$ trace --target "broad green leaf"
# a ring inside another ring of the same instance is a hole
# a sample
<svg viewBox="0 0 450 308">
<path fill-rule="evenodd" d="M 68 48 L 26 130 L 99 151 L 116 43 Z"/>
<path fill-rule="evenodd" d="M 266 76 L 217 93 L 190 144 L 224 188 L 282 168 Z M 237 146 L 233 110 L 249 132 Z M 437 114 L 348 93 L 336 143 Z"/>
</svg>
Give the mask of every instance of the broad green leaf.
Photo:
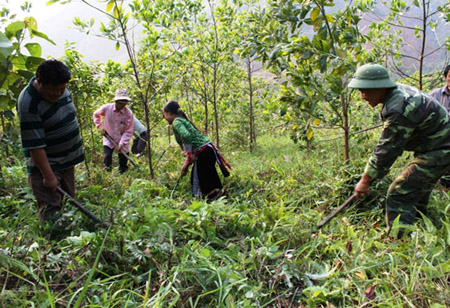
<svg viewBox="0 0 450 308">
<path fill-rule="evenodd" d="M 313 130 L 310 128 L 308 128 L 306 136 L 307 138 L 307 140 L 311 140 L 311 139 L 313 136 Z"/>
<path fill-rule="evenodd" d="M 311 20 L 314 21 L 317 19 L 320 13 L 320 11 L 319 7 L 315 7 L 311 12 Z"/>
<path fill-rule="evenodd" d="M 25 47 L 29 52 L 31 56 L 36 57 L 41 57 L 42 52 L 42 48 L 41 48 L 40 44 L 36 43 L 29 43 L 25 45 Z"/>
<path fill-rule="evenodd" d="M 335 21 L 335 20 L 332 15 L 328 14 L 325 14 L 326 20 L 331 23 Z"/>
<path fill-rule="evenodd" d="M 120 42 L 117 41 L 115 47 L 117 52 L 120 48 Z"/>
<path fill-rule="evenodd" d="M 27 57 L 26 62 L 25 64 L 27 69 L 34 71 L 44 60 L 43 58 L 30 56 L 31 57 Z"/>
<path fill-rule="evenodd" d="M 9 56 L 13 51 L 14 49 L 14 47 L 12 43 L 4 34 L 0 32 L 0 55 L 4 56 L 5 57 Z"/>
<path fill-rule="evenodd" d="M 9 96 L 5 96 L 0 93 L 0 112 L 2 112 L 11 108 L 13 104 L 12 105 L 12 101 Z"/>
<path fill-rule="evenodd" d="M 22 76 L 17 73 L 13 72 L 9 72 L 5 81 L 3 85 L 3 86 L 8 88 L 12 85 L 19 79 L 22 78 L 20 77 Z"/>
<path fill-rule="evenodd" d="M 26 61 L 26 57 L 21 54 L 19 54 L 14 57 L 13 57 L 11 61 L 13 65 L 14 65 L 16 69 L 26 69 L 25 65 Z"/>
<path fill-rule="evenodd" d="M 52 40 L 45 34 L 41 32 L 37 31 L 32 31 L 31 35 L 32 37 L 35 36 L 42 38 L 46 40 L 54 45 L 56 45 L 56 43 Z"/>
<path fill-rule="evenodd" d="M 106 8 L 106 12 L 109 12 L 113 9 L 114 5 L 114 1 L 110 1 L 107 5 Z"/>
<path fill-rule="evenodd" d="M 32 31 L 36 31 L 38 30 L 38 26 L 37 22 L 34 17 L 28 17 L 24 19 L 24 21 L 28 30 L 31 32 Z"/>
<path fill-rule="evenodd" d="M 197 201 L 193 201 L 189 208 L 194 211 L 200 208 L 205 204 L 202 203 Z"/>
<path fill-rule="evenodd" d="M 28 80 L 32 78 L 34 76 L 34 72 L 33 71 L 25 70 L 18 70 L 17 73 L 23 77 Z"/>
<path fill-rule="evenodd" d="M 202 256 L 209 258 L 211 255 L 211 253 L 209 249 L 205 248 L 201 250 L 200 253 Z"/>
<path fill-rule="evenodd" d="M 25 26 L 25 22 L 21 21 L 15 21 L 7 26 L 5 30 L 6 35 L 10 38 L 10 37 L 14 36 L 17 32 L 24 29 L 26 25 Z"/>
</svg>

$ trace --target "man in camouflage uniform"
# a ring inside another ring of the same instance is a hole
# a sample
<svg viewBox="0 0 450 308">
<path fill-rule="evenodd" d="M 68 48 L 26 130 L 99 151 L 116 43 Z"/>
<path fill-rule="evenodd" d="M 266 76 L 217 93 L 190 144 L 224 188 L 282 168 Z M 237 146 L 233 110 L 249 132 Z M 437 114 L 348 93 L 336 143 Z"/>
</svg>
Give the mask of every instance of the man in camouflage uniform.
<svg viewBox="0 0 450 308">
<path fill-rule="evenodd" d="M 380 139 L 367 164 L 361 179 L 355 187 L 355 194 L 358 198 L 366 195 L 372 182 L 386 175 L 394 162 L 405 150 L 414 152 L 414 158 L 403 172 L 394 180 L 388 191 L 386 203 L 386 217 L 388 225 L 391 226 L 394 219 L 400 215 L 400 222 L 406 224 L 414 223 L 417 209 L 426 215 L 426 207 L 432 190 L 438 180 L 450 170 L 450 124 L 449 113 L 436 100 L 412 87 L 395 83 L 391 80 L 387 71 L 383 66 L 375 64 L 367 64 L 359 67 L 349 85 L 350 88 L 355 88 L 360 91 L 362 99 L 367 101 L 372 108 L 381 104 L 381 116 L 384 125 Z"/>
</svg>

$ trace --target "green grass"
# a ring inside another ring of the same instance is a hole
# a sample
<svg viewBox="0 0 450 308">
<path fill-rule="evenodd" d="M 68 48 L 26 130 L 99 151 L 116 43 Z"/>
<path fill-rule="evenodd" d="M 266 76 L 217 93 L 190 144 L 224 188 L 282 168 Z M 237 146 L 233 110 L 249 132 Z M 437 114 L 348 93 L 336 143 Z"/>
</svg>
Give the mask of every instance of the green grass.
<svg viewBox="0 0 450 308">
<path fill-rule="evenodd" d="M 0 196 L 0 279 L 2 287 L 0 305 L 4 307 L 28 307 L 32 302 L 37 307 L 106 307 L 432 307 L 443 307 L 450 302 L 450 242 L 449 197 L 438 185 L 430 201 L 430 209 L 443 219 L 443 227 L 437 230 L 428 219 L 419 220 L 406 239 L 397 240 L 387 236 L 381 204 L 390 181 L 406 163 L 407 157 L 403 157 L 395 164 L 390 177 L 376 184 L 367 198 L 354 204 L 317 232 L 316 224 L 349 197 L 362 171 L 374 140 L 352 147 L 352 161 L 350 165 L 343 163 L 340 142 L 318 143 L 308 151 L 283 136 L 258 138 L 258 149 L 253 154 L 235 148 L 230 144 L 224 146 L 223 156 L 233 165 L 232 176 L 223 181 L 229 186 L 229 197 L 209 204 L 191 197 L 188 177 L 182 179 L 171 198 L 183 158 L 175 145 L 162 156 L 156 169 L 157 177 L 153 180 L 144 172 L 133 170 L 122 176 L 116 173 L 106 174 L 98 167 L 101 158 L 94 156 L 89 175 L 83 164 L 77 171 L 77 199 L 98 217 L 113 224 L 110 230 L 98 229 L 71 205 L 66 205 L 59 225 L 38 225 L 36 208 L 20 160 L 13 166 L 3 166 L 4 183 L 7 192 Z M 158 148 L 165 149 L 164 141 L 157 141 Z M 143 158 L 136 158 L 137 163 L 145 164 Z"/>
</svg>

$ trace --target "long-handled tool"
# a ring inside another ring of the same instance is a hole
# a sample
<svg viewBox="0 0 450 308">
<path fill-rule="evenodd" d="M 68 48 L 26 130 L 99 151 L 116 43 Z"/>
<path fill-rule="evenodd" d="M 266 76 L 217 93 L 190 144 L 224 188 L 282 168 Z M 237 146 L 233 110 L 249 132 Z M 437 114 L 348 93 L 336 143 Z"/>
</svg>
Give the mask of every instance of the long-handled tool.
<svg viewBox="0 0 450 308">
<path fill-rule="evenodd" d="M 93 214 L 82 205 L 75 199 L 60 187 L 58 185 L 56 188 L 59 192 L 67 197 L 80 211 L 102 227 L 106 227 L 107 225 Z"/>
<path fill-rule="evenodd" d="M 333 212 L 329 215 L 317 225 L 317 229 L 319 229 L 325 225 L 326 224 L 339 213 L 354 200 L 356 199 L 356 195 L 354 194 L 349 198 Z"/>
<path fill-rule="evenodd" d="M 127 153 L 121 149 L 121 153 L 130 161 L 130 163 L 140 171 L 141 171 L 137 164 L 131 159 Z M 113 147 L 118 147 L 118 145 L 110 135 L 105 131 L 104 132 L 104 136 L 115 146 Z"/>
<path fill-rule="evenodd" d="M 179 176 L 175 185 L 172 190 L 170 197 L 171 200 L 173 195 L 173 194 L 179 183 L 182 177 L 183 176 Z"/>
</svg>

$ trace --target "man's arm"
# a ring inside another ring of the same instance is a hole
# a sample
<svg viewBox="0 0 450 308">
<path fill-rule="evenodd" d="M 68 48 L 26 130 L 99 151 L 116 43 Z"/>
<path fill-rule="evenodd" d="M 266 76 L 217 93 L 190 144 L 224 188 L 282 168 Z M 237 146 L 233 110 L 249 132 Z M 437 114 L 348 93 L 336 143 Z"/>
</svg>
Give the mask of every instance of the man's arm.
<svg viewBox="0 0 450 308">
<path fill-rule="evenodd" d="M 370 184 L 373 182 L 374 178 L 371 177 L 365 173 L 364 173 L 362 177 L 355 187 L 354 192 L 357 198 L 363 197 L 368 193 Z"/>
<path fill-rule="evenodd" d="M 29 151 L 34 163 L 41 173 L 43 177 L 43 186 L 47 188 L 55 191 L 58 184 L 58 181 L 53 172 L 50 166 L 45 150 L 42 147 L 37 149 L 30 149 Z"/>
<path fill-rule="evenodd" d="M 103 131 L 104 129 L 102 121 L 102 117 L 106 116 L 105 115 L 105 106 L 106 105 L 102 106 L 93 113 L 93 120 L 96 127 L 96 128 L 100 130 L 103 136 Z"/>
<path fill-rule="evenodd" d="M 414 124 L 410 122 L 407 118 L 400 115 L 393 115 L 384 121 L 384 126 L 381 137 L 366 166 L 362 178 L 355 187 L 354 192 L 357 198 L 363 197 L 368 193 L 371 183 L 376 179 L 382 178 L 388 173 L 390 168 L 399 155 L 401 155 L 406 144 L 414 130 Z"/>
</svg>

